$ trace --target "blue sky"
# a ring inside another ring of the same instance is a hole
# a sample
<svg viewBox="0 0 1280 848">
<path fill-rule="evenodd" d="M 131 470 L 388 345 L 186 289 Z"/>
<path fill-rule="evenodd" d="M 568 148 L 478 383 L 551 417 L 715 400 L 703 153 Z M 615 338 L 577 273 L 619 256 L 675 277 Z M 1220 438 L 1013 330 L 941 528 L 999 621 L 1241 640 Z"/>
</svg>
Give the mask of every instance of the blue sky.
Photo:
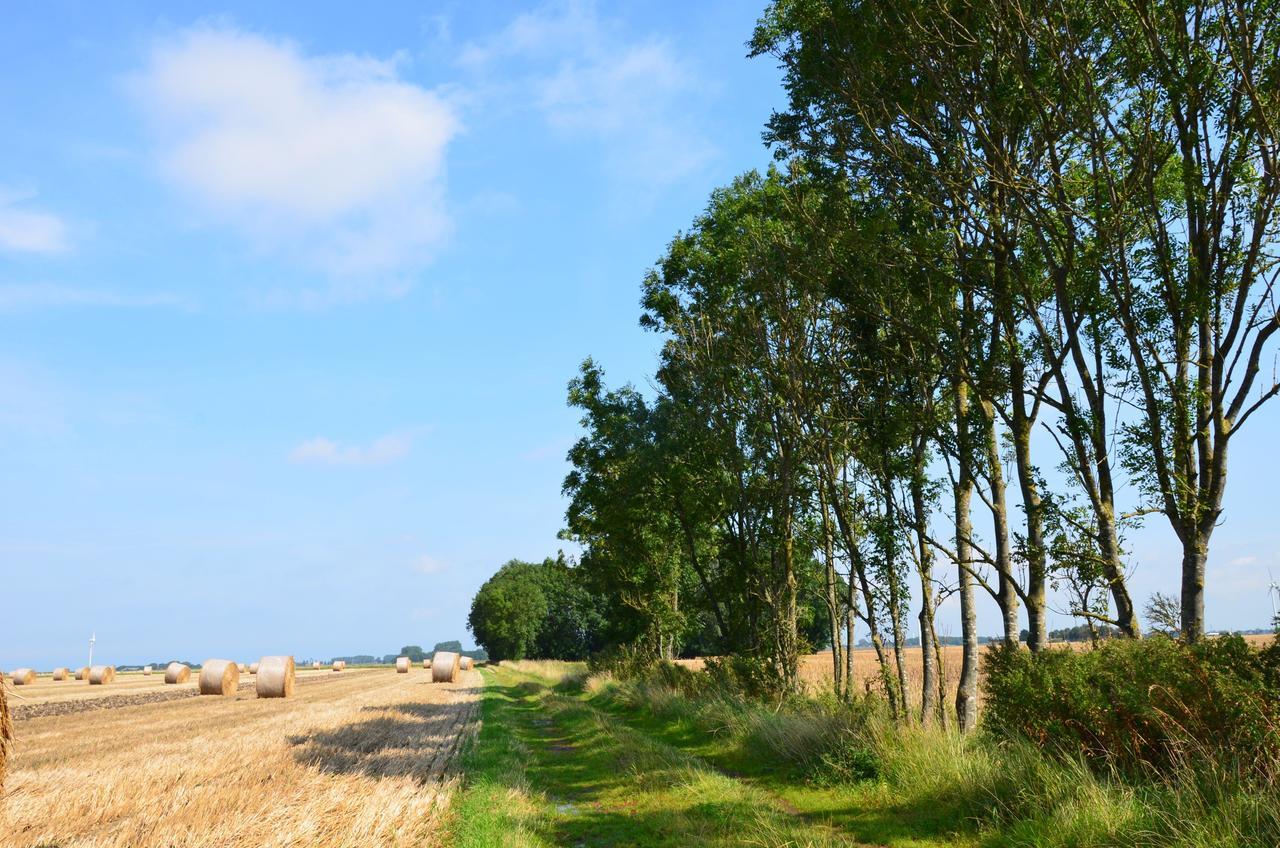
<svg viewBox="0 0 1280 848">
<path fill-rule="evenodd" d="M 563 455 L 579 429 L 564 388 L 585 355 L 597 357 L 613 381 L 647 382 L 658 340 L 637 327 L 640 277 L 716 186 L 769 161 L 759 130 L 782 96 L 772 62 L 744 58 L 759 3 L 380 3 L 375 12 L 336 2 L 294 7 L 53 3 L 9 11 L 0 38 L 0 416 L 0 560 L 7 606 L 0 620 L 0 667 L 77 663 L 93 629 L 104 661 L 389 652 L 404 644 L 463 637 L 470 595 L 504 560 L 554 554 L 562 521 Z M 1260 626 L 1267 619 L 1266 568 L 1280 569 L 1271 484 L 1278 418 L 1268 410 L 1238 444 L 1226 524 L 1215 539 L 1209 626 Z M 1176 548 L 1158 517 L 1134 540 L 1137 594 L 1176 588 Z M 984 609 L 984 630 L 995 632 L 998 617 Z"/>
</svg>

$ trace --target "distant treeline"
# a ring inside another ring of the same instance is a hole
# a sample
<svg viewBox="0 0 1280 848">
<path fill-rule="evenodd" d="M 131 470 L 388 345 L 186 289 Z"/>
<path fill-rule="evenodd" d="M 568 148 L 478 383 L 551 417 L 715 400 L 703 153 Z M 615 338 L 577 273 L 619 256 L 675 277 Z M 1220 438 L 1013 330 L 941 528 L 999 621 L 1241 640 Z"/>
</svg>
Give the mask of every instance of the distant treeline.
<svg viewBox="0 0 1280 848">
<path fill-rule="evenodd" d="M 471 650 L 464 650 L 460 642 L 455 640 L 436 643 L 430 652 L 417 645 L 407 645 L 401 648 L 399 652 L 380 656 L 366 655 L 337 656 L 332 658 L 333 661 L 344 661 L 351 665 L 394 664 L 398 657 L 407 656 L 411 662 L 418 663 L 433 656 L 436 652 L 443 651 L 455 652 L 479 661 L 487 661 L 488 653 L 482 648 Z"/>
</svg>

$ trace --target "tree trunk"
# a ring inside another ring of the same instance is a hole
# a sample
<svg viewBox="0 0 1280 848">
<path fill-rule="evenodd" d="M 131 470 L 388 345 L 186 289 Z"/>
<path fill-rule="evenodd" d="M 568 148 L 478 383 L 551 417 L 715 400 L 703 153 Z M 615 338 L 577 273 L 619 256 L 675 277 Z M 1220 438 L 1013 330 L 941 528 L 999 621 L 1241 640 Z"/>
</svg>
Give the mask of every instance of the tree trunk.
<svg viewBox="0 0 1280 848">
<path fill-rule="evenodd" d="M 911 492 L 917 543 L 918 570 L 921 587 L 921 609 L 919 614 L 922 678 L 921 723 L 930 724 L 940 711 L 940 703 L 938 699 L 938 666 L 935 639 L 932 573 L 932 551 L 927 540 L 928 520 L 923 487 L 923 452 L 918 444 L 915 453 Z"/>
<path fill-rule="evenodd" d="M 844 676 L 845 685 L 844 698 L 845 702 L 852 702 L 854 695 L 854 651 L 856 646 L 855 637 L 855 593 L 853 576 L 851 568 L 847 585 L 847 594 L 844 612 L 845 636 L 845 642 L 844 661 L 845 665 Z"/>
<path fill-rule="evenodd" d="M 989 469 L 991 509 L 994 523 L 996 568 L 998 576 L 998 589 L 997 600 L 1002 616 L 1005 644 L 1016 646 L 1020 643 L 1019 601 L 1010 548 L 1006 486 L 1000 456 L 994 409 L 988 400 L 983 405 L 986 431 L 985 447 Z"/>
<path fill-rule="evenodd" d="M 971 563 L 970 541 L 971 531 L 970 504 L 973 486 L 968 428 L 968 386 L 958 381 L 956 386 L 957 450 L 958 476 L 953 492 L 954 502 L 958 582 L 963 646 L 961 666 L 955 704 L 958 724 L 962 733 L 976 730 L 978 717 L 978 639 L 973 577 L 969 570 Z"/>
<path fill-rule="evenodd" d="M 1199 641 L 1204 637 L 1204 591 L 1208 544 L 1208 536 L 1193 529 L 1183 544 L 1181 595 L 1181 614 L 1182 626 L 1181 630 L 1183 639 L 1191 645 Z"/>
<path fill-rule="evenodd" d="M 843 655 L 840 640 L 840 608 L 836 588 L 837 583 L 831 520 L 825 493 L 820 490 L 819 497 L 823 526 L 823 539 L 826 569 L 825 599 L 828 611 L 830 643 L 833 666 L 833 687 L 838 700 L 842 694 Z"/>
<path fill-rule="evenodd" d="M 1015 462 L 1024 511 L 1026 528 L 1025 555 L 1027 566 L 1026 602 L 1028 625 L 1028 647 L 1036 652 L 1047 645 L 1046 577 L 1047 573 L 1044 531 L 1044 509 L 1031 458 L 1031 432 L 1034 422 L 1026 410 L 1024 364 L 1015 355 L 1010 367 L 1012 391 L 1012 434 L 1015 450 Z"/>
<path fill-rule="evenodd" d="M 882 536 L 882 545 L 889 596 L 889 610 L 894 643 L 893 650 L 897 684 L 902 711 L 901 715 L 904 720 L 910 717 L 910 701 L 906 682 L 904 653 L 906 640 L 899 574 L 897 564 L 896 546 L 893 537 L 897 524 L 891 483 L 883 480 L 886 529 Z"/>
</svg>

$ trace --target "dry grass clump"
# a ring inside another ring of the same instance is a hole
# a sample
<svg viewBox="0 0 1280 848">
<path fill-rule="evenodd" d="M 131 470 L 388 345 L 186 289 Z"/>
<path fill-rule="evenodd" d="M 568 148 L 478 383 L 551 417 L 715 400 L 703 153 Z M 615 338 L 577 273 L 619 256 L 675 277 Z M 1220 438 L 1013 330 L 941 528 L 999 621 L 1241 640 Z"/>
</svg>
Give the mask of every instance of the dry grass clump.
<svg viewBox="0 0 1280 848">
<path fill-rule="evenodd" d="M 103 685 L 111 683 L 115 678 L 116 674 L 114 666 L 93 666 L 89 672 L 89 685 Z"/>
<path fill-rule="evenodd" d="M 28 685 L 34 683 L 37 676 L 35 670 L 28 668 L 20 668 L 14 670 L 11 674 L 13 685 L 18 686 Z"/>
<path fill-rule="evenodd" d="M 182 663 L 176 662 L 172 662 L 167 666 L 164 680 L 166 684 L 178 684 L 188 682 L 190 677 L 190 668 Z"/>
<path fill-rule="evenodd" d="M 408 673 L 410 669 L 410 661 L 408 657 L 404 656 L 399 656 L 395 662 L 395 666 L 397 673 Z"/>
<path fill-rule="evenodd" d="M 355 673 L 315 678 L 286 701 L 192 698 L 20 722 L 22 755 L 12 762 L 0 815 L 5 848 L 60 845 L 64 848 L 303 848 L 383 848 L 437 845 L 455 781 L 449 770 L 456 746 L 474 717 L 478 689 L 428 686 L 395 674 Z"/>
<path fill-rule="evenodd" d="M 238 665 L 232 661 L 219 659 L 210 659 L 203 663 L 198 682 L 199 691 L 200 695 L 217 695 L 224 696 L 235 695 L 238 689 L 240 669 Z"/>
<path fill-rule="evenodd" d="M 14 737 L 13 726 L 7 700 L 4 683 L 4 675 L 0 671 L 0 788 L 3 787 L 6 772 L 8 757 L 12 741 Z"/>
<path fill-rule="evenodd" d="M 550 660 L 506 660 L 501 663 L 502 668 L 513 669 L 520 672 L 539 676 L 559 682 L 569 677 L 583 675 L 587 669 L 587 663 Z"/>
<path fill-rule="evenodd" d="M 456 682 L 461 671 L 461 666 L 459 653 L 438 651 L 434 655 L 432 662 L 432 683 L 451 683 Z"/>
<path fill-rule="evenodd" d="M 285 698 L 293 696 L 295 683 L 295 662 L 293 656 L 266 656 L 253 666 L 258 670 L 255 685 L 257 698 Z"/>
</svg>

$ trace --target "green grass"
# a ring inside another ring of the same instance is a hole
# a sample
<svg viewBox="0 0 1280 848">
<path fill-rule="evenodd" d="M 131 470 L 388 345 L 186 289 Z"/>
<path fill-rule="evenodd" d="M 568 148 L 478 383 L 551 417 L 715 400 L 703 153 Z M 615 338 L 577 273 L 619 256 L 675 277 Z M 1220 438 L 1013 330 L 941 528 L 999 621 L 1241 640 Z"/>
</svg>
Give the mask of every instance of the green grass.
<svg viewBox="0 0 1280 848">
<path fill-rule="evenodd" d="M 1168 781 L 1129 781 L 1097 775 L 1083 764 L 1050 757 L 1026 743 L 999 742 L 989 737 L 901 727 L 830 704 L 798 702 L 780 710 L 703 690 L 687 695 L 665 683 L 584 681 L 584 670 L 565 664 L 530 664 L 485 670 L 484 722 L 476 744 L 465 754 L 465 782 L 454 807 L 452 834 L 458 846 L 807 846 L 872 845 L 899 848 L 1157 848 L 1275 848 L 1280 802 L 1275 786 L 1244 786 L 1219 775 L 1188 772 Z M 868 756 L 875 776 L 867 780 L 849 777 L 864 766 Z"/>
<path fill-rule="evenodd" d="M 464 755 L 465 781 L 453 808 L 451 831 L 456 846 L 710 846 L 850 846 L 860 844 L 850 836 L 751 781 L 722 772 L 691 751 L 678 746 L 647 729 L 631 726 L 599 705 L 543 676 L 502 668 L 484 671 L 487 685 L 483 705 L 483 724 L 476 744 Z"/>
</svg>

